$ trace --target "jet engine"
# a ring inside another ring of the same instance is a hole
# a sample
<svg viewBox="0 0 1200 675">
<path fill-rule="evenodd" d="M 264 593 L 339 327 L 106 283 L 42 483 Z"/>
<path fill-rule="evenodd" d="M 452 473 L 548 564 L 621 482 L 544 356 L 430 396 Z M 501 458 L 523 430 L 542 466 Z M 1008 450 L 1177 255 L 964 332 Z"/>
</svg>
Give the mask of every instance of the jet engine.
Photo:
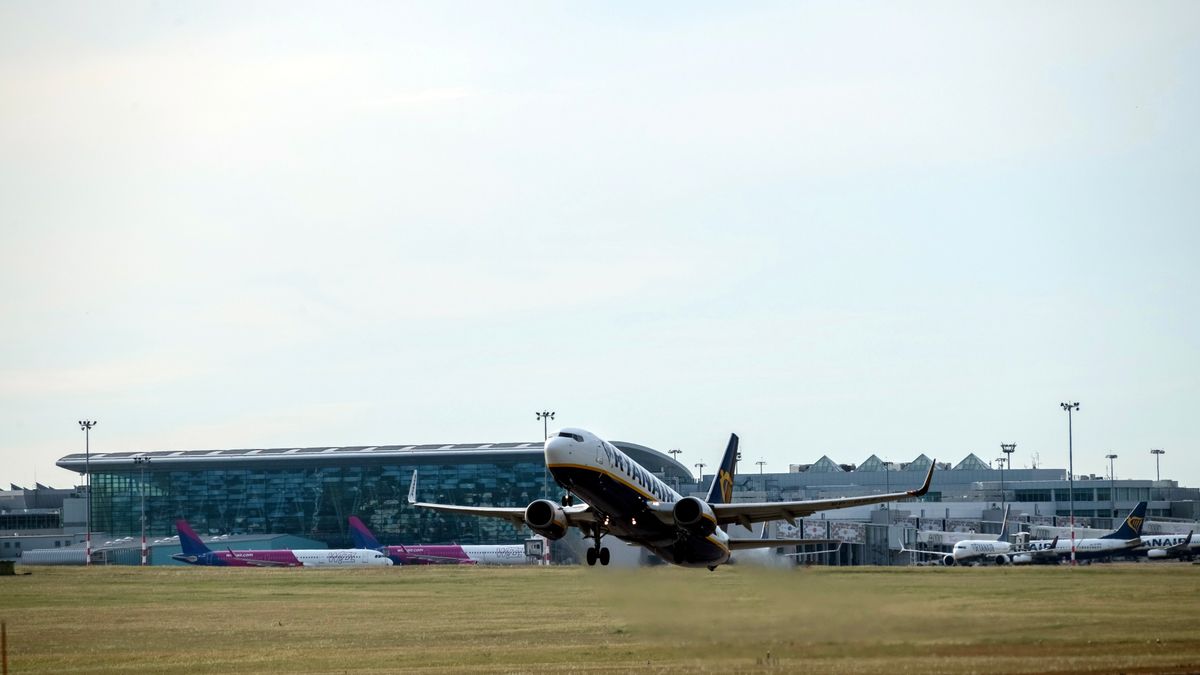
<svg viewBox="0 0 1200 675">
<path fill-rule="evenodd" d="M 956 559 L 951 555 L 946 555 L 940 560 L 944 566 L 952 567 L 956 565 L 957 563 Z"/>
<path fill-rule="evenodd" d="M 677 526 L 695 535 L 706 536 L 712 533 L 716 528 L 716 517 L 708 504 L 704 501 L 695 497 L 685 497 L 677 501 L 673 509 L 673 516 Z"/>
<path fill-rule="evenodd" d="M 1163 549 L 1151 549 L 1147 551 L 1147 557 L 1151 559 L 1164 559 L 1170 557 L 1168 552 Z"/>
<path fill-rule="evenodd" d="M 531 502 L 526 509 L 524 519 L 527 526 L 535 532 L 551 540 L 561 539 L 566 533 L 568 529 L 567 517 L 561 506 L 553 501 L 542 499 Z"/>
<path fill-rule="evenodd" d="M 1006 554 L 999 554 L 993 557 L 994 564 L 1002 566 L 1003 565 L 1009 564 L 1010 560 L 1009 556 Z"/>
</svg>

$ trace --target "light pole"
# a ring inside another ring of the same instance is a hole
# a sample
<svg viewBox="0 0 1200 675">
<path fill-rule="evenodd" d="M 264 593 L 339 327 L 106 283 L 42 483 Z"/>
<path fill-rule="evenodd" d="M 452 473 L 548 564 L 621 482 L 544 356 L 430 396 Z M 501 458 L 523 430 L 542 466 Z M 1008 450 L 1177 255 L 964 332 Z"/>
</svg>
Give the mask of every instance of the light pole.
<svg viewBox="0 0 1200 675">
<path fill-rule="evenodd" d="M 706 465 L 705 463 L 702 462 L 694 464 L 698 469 L 698 473 L 697 484 L 699 485 L 702 481 L 703 473 L 703 469 Z"/>
<path fill-rule="evenodd" d="M 548 420 L 553 420 L 556 412 L 546 411 L 535 413 L 539 421 L 543 421 L 544 427 L 544 439 L 548 438 Z"/>
<path fill-rule="evenodd" d="M 91 486 L 90 463 L 90 429 L 99 422 L 92 420 L 82 420 L 78 422 L 82 430 L 85 430 L 85 469 L 86 479 L 85 481 L 87 493 L 86 498 L 86 523 L 85 566 L 91 566 L 91 529 L 90 525 L 91 513 L 91 501 L 92 495 Z"/>
<path fill-rule="evenodd" d="M 134 457 L 134 462 L 139 465 L 141 474 L 139 491 L 141 498 L 140 516 L 141 524 L 141 565 L 146 566 L 148 562 L 146 535 L 145 496 L 146 487 L 145 476 L 146 467 L 150 462 L 152 458 L 145 456 Z"/>
<path fill-rule="evenodd" d="M 548 439 L 548 420 L 554 419 L 555 413 L 551 411 L 535 412 L 538 421 L 543 421 L 544 433 L 544 441 Z M 543 498 L 548 498 L 548 466 L 544 466 L 543 487 Z"/>
<path fill-rule="evenodd" d="M 1159 460 L 1161 455 L 1165 454 L 1165 451 L 1161 449 L 1151 449 L 1150 452 L 1155 455 L 1156 461 L 1156 482 L 1161 480 L 1159 469 Z"/>
<path fill-rule="evenodd" d="M 674 448 L 667 450 L 668 454 L 671 454 L 676 461 L 678 461 L 677 458 L 678 455 L 681 454 L 682 450 L 678 448 Z"/>
<path fill-rule="evenodd" d="M 1076 554 L 1074 528 L 1074 484 L 1073 461 L 1073 441 L 1072 412 L 1079 410 L 1079 402 L 1062 402 L 1059 406 L 1068 413 L 1069 429 L 1069 470 L 1070 508 L 1071 562 L 1072 566 L 1076 564 Z"/>
<path fill-rule="evenodd" d="M 882 461 L 885 471 L 885 494 L 890 494 L 890 471 L 891 461 Z M 890 504 L 885 502 L 882 506 L 882 508 L 890 510 Z"/>
<path fill-rule="evenodd" d="M 1115 508 L 1115 486 L 1114 461 L 1119 456 L 1116 454 L 1107 454 L 1106 458 L 1110 460 L 1110 490 L 1111 512 L 1111 516 L 1115 518 L 1117 514 Z"/>
<path fill-rule="evenodd" d="M 1002 443 L 1001 446 L 1002 450 L 1005 454 L 1005 459 L 1001 466 L 1002 509 L 1005 507 L 1006 495 L 1004 480 L 1004 473 L 1005 465 L 1011 470 L 1011 454 L 1015 451 L 1016 445 L 1015 443 Z"/>
</svg>

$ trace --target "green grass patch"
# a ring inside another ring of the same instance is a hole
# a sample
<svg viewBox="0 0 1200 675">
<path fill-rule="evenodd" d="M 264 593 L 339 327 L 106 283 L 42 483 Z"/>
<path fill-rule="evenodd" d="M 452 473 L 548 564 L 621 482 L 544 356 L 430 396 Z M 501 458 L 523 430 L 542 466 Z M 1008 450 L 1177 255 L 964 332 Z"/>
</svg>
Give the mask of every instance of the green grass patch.
<svg viewBox="0 0 1200 675">
<path fill-rule="evenodd" d="M 349 570 L 181 568 L 17 568 L 33 574 L 0 578 L 0 615 L 8 624 L 9 664 L 12 673 L 255 672 L 322 673 L 600 672 L 615 671 L 670 672 L 959 673 L 1200 672 L 1200 566 L 1164 563 L 1020 568 L 821 568 L 770 570 L 737 565 L 712 572 L 666 567 L 631 570 L 576 567 L 425 567 Z"/>
</svg>

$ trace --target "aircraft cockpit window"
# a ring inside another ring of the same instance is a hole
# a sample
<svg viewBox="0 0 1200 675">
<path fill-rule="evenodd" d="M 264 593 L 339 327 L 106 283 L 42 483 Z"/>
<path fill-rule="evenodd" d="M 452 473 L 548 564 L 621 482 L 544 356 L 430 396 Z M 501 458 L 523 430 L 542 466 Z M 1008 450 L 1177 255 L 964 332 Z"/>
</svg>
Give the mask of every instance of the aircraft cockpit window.
<svg viewBox="0 0 1200 675">
<path fill-rule="evenodd" d="M 583 439 L 581 435 L 567 432 L 559 432 L 557 436 L 562 437 L 570 438 L 578 442 L 583 442 Z"/>
</svg>

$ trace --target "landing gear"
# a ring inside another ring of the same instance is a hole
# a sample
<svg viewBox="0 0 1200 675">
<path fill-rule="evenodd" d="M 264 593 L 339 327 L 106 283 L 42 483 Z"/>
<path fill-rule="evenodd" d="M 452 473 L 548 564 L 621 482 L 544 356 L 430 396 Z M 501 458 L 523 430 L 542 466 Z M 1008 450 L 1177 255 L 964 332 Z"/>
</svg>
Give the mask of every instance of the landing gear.
<svg viewBox="0 0 1200 675">
<path fill-rule="evenodd" d="M 564 507 L 569 507 L 573 505 L 573 496 L 569 493 L 565 493 L 561 498 L 561 505 Z"/>
<path fill-rule="evenodd" d="M 588 549 L 586 554 L 587 564 L 593 567 L 598 560 L 602 566 L 607 566 L 610 561 L 610 550 L 606 547 L 602 547 L 600 542 L 602 534 L 598 526 L 593 529 L 594 546 Z"/>
</svg>

